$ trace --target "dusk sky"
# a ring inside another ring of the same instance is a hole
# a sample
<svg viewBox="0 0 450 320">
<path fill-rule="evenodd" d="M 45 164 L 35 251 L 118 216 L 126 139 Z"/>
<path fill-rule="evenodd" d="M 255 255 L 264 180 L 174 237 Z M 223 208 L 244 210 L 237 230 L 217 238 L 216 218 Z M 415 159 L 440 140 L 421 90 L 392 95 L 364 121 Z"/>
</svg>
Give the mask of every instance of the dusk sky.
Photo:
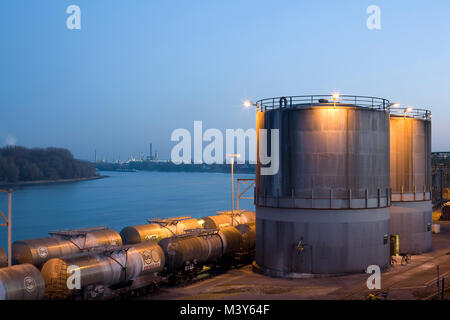
<svg viewBox="0 0 450 320">
<path fill-rule="evenodd" d="M 150 141 L 163 159 L 168 158 L 173 144 L 169 139 L 173 130 L 183 127 L 193 132 L 193 120 L 202 120 L 205 128 L 255 128 L 255 111 L 242 108 L 242 100 L 255 100 L 275 96 L 339 93 L 383 97 L 406 106 L 431 109 L 433 113 L 433 151 L 450 151 L 450 0 L 422 1 L 363 0 L 341 1 L 281 1 L 142 0 L 138 1 L 64 0 L 41 1 L 1 0 L 0 7 L 1 70 L 0 77 L 0 145 L 12 143 L 29 147 L 55 146 L 69 148 L 77 158 L 93 160 L 95 148 L 99 158 L 126 159 L 141 152 L 147 153 Z M 66 26 L 66 8 L 73 3 L 81 8 L 81 30 L 69 30 Z M 378 5 L 381 9 L 381 30 L 369 30 L 366 26 L 368 5 Z"/>
</svg>

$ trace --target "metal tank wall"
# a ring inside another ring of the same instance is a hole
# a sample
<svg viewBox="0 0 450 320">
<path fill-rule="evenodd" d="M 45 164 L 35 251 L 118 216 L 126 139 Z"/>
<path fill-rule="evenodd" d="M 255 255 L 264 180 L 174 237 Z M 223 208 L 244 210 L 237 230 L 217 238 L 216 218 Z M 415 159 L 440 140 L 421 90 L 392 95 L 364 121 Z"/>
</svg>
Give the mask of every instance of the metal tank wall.
<svg viewBox="0 0 450 320">
<path fill-rule="evenodd" d="M 431 183 L 432 179 L 431 170 L 431 119 L 429 111 L 421 110 L 401 110 L 400 114 L 391 111 L 390 123 L 391 169 L 392 204 L 391 211 L 391 234 L 399 235 L 400 253 L 416 254 L 430 251 L 432 247 L 432 214 Z"/>
<path fill-rule="evenodd" d="M 43 277 L 37 268 L 30 264 L 23 264 L 21 265 L 8 267 L 0 269 L 0 300 L 39 300 L 44 297 L 45 289 L 45 285 Z"/>
<path fill-rule="evenodd" d="M 288 107 L 257 111 L 257 129 L 268 129 L 269 151 L 271 147 L 270 129 L 279 129 L 280 160 L 278 173 L 274 175 L 261 175 L 261 164 L 259 160 L 260 138 L 258 134 L 258 163 L 256 169 L 256 267 L 270 276 L 297 277 L 307 274 L 336 274 L 362 272 L 370 265 L 387 266 L 389 262 L 389 208 L 390 204 L 389 183 L 389 116 L 385 109 L 366 108 L 350 104 L 311 103 L 294 105 Z"/>
</svg>

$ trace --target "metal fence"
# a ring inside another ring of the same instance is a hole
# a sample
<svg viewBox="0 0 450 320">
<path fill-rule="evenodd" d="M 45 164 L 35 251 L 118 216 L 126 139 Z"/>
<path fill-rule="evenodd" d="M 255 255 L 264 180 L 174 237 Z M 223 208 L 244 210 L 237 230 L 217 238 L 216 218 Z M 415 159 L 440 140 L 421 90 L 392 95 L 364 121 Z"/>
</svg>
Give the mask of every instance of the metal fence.
<svg viewBox="0 0 450 320">
<path fill-rule="evenodd" d="M 450 276 L 446 276 L 444 277 L 440 277 L 428 285 L 424 288 L 417 291 L 416 294 L 417 298 L 424 300 L 450 300 Z"/>
<path fill-rule="evenodd" d="M 391 116 L 410 118 L 429 120 L 432 118 L 432 114 L 430 110 L 422 109 L 410 108 L 406 108 L 391 107 L 389 110 Z"/>
<path fill-rule="evenodd" d="M 256 107 L 257 111 L 263 111 L 281 108 L 288 108 L 297 107 L 302 105 L 309 106 L 312 104 L 327 104 L 339 106 L 340 105 L 354 105 L 367 108 L 381 110 L 388 110 L 390 105 L 389 100 L 382 98 L 365 96 L 343 95 L 310 95 L 306 96 L 290 96 L 269 98 L 260 100 L 256 102 Z"/>
</svg>

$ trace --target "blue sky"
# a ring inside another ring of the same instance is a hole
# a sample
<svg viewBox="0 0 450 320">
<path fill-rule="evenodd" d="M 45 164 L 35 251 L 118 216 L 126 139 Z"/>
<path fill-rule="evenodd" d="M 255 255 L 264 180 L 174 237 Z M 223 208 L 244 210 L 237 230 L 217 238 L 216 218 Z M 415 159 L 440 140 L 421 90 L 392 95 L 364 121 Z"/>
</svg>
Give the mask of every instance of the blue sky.
<svg viewBox="0 0 450 320">
<path fill-rule="evenodd" d="M 1 70 L 0 77 L 0 146 L 11 140 L 29 147 L 57 146 L 70 148 L 77 157 L 92 160 L 96 148 L 100 158 L 124 158 L 147 151 L 150 140 L 163 158 L 168 158 L 171 149 L 170 134 L 176 128 L 193 129 L 193 120 L 202 120 L 204 128 L 250 128 L 255 126 L 255 112 L 241 108 L 242 100 L 286 95 L 327 94 L 336 91 L 346 94 L 379 96 L 420 108 L 431 108 L 433 112 L 433 151 L 450 151 L 450 110 L 450 4 L 449 0 L 423 1 L 383 1 L 379 0 L 325 1 L 239 1 L 229 0 L 153 1 L 51 0 L 43 1 L 1 0 L 0 7 Z M 366 28 L 366 8 L 373 3 L 381 8 L 381 31 L 371 31 Z M 81 7 L 81 30 L 67 30 L 66 25 L 66 9 L 71 3 Z"/>
</svg>

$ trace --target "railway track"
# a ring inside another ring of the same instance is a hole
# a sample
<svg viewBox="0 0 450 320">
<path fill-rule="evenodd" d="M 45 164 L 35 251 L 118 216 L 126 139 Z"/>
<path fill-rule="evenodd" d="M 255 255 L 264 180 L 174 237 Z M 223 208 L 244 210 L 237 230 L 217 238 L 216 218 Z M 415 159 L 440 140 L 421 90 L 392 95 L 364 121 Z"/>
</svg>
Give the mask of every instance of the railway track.
<svg viewBox="0 0 450 320">
<path fill-rule="evenodd" d="M 388 293 L 390 290 L 415 289 L 421 289 L 428 288 L 430 284 L 437 281 L 437 277 L 433 276 L 433 278 L 425 281 L 420 284 L 414 285 L 414 282 L 418 280 L 411 278 L 415 275 L 419 275 L 431 270 L 432 268 L 441 263 L 447 262 L 449 270 L 441 270 L 442 275 L 448 274 L 450 271 L 450 257 L 448 252 L 446 251 L 420 262 L 418 265 L 413 265 L 406 267 L 407 269 L 401 272 L 396 272 L 391 274 L 387 274 L 381 279 L 382 289 L 376 290 L 369 290 L 365 284 L 358 289 L 349 293 L 347 293 L 337 298 L 337 300 L 342 300 L 363 299 L 369 295 L 380 296 L 384 293 Z M 435 293 L 429 296 L 430 297 L 437 294 Z M 412 281 L 413 285 L 411 286 Z"/>
</svg>

